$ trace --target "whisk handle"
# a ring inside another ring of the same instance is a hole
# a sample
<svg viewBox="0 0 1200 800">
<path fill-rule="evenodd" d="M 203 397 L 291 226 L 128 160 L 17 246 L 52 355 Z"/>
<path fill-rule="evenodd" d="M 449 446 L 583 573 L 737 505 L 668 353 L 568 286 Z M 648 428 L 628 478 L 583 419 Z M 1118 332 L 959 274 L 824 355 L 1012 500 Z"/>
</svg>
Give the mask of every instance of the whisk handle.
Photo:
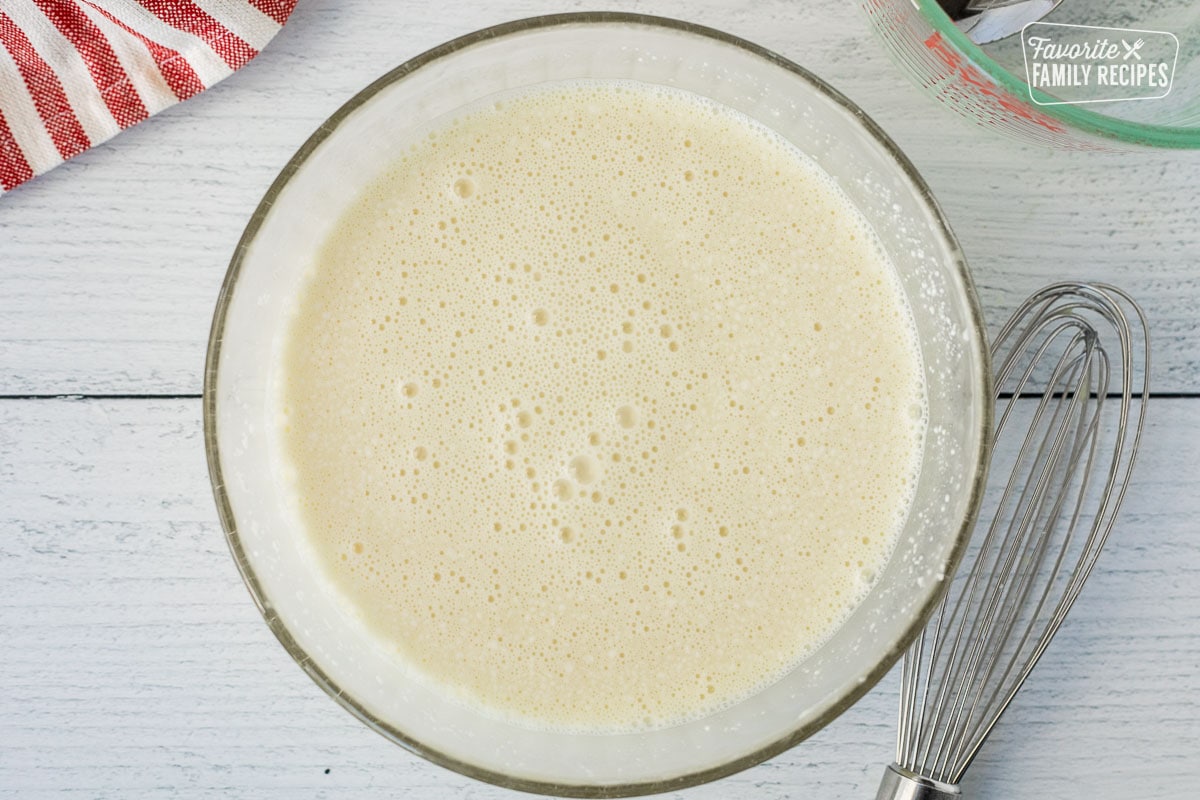
<svg viewBox="0 0 1200 800">
<path fill-rule="evenodd" d="M 958 786 L 937 781 L 920 776 L 893 763 L 886 770 L 875 800 L 958 800 L 961 796 Z"/>
</svg>

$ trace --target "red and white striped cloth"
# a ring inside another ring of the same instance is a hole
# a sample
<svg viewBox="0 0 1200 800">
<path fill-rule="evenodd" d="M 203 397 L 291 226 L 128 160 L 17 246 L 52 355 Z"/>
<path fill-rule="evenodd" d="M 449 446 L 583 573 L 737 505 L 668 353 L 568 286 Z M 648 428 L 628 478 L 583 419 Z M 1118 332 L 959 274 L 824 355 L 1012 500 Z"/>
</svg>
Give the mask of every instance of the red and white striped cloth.
<svg viewBox="0 0 1200 800">
<path fill-rule="evenodd" d="M 297 0 L 0 0 L 0 193 L 6 192 L 157 112 L 206 89 L 246 64 L 272 39 L 290 15 Z"/>
</svg>

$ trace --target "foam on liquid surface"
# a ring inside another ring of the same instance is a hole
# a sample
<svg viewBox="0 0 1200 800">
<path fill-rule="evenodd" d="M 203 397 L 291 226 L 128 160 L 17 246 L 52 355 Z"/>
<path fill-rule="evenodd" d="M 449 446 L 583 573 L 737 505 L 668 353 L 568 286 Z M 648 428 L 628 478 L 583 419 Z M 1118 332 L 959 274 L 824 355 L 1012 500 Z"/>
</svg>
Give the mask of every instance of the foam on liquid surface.
<svg viewBox="0 0 1200 800">
<path fill-rule="evenodd" d="M 535 725 L 576 730 L 624 730 L 667 724 L 712 713 L 778 678 L 830 635 L 857 604 L 886 559 L 907 511 L 924 433 L 923 388 L 915 332 L 895 275 L 864 221 L 834 184 L 791 144 L 737 113 L 680 92 L 606 82 L 566 84 L 518 95 L 463 116 L 413 145 L 338 222 L 318 257 L 285 342 L 280 381 L 281 447 L 308 540 L 330 583 L 379 640 L 424 678 L 467 703 Z"/>
</svg>

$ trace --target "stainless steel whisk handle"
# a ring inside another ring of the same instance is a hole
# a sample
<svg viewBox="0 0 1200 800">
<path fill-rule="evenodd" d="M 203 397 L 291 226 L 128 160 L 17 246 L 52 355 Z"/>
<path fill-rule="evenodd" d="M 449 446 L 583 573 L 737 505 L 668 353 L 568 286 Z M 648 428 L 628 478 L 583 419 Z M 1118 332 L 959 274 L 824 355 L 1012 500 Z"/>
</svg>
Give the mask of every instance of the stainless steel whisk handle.
<svg viewBox="0 0 1200 800">
<path fill-rule="evenodd" d="M 958 800 L 962 797 L 958 786 L 944 783 L 926 778 L 909 771 L 894 763 L 887 767 L 875 800 Z"/>
</svg>

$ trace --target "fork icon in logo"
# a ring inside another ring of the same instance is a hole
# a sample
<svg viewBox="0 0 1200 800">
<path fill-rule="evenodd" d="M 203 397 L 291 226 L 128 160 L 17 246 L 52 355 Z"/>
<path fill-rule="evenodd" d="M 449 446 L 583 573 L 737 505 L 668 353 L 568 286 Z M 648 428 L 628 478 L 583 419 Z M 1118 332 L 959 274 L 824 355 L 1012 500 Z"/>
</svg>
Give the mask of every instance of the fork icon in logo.
<svg viewBox="0 0 1200 800">
<path fill-rule="evenodd" d="M 1141 55 L 1137 52 L 1145 43 L 1143 39 L 1139 38 L 1132 45 L 1121 38 L 1121 44 L 1125 47 L 1125 52 L 1123 56 L 1123 60 L 1127 60 L 1132 56 L 1138 60 L 1142 60 Z"/>
</svg>

